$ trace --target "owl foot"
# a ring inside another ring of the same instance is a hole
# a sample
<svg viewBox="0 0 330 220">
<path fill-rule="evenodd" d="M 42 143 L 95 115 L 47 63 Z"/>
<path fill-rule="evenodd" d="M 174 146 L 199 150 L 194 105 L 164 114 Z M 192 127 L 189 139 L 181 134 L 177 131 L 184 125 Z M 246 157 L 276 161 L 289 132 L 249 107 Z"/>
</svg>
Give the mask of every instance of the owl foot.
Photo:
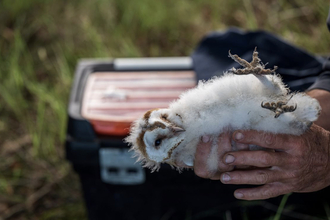
<svg viewBox="0 0 330 220">
<path fill-rule="evenodd" d="M 229 70 L 235 74 L 240 75 L 254 74 L 255 75 L 268 75 L 273 73 L 277 70 L 277 66 L 274 66 L 274 69 L 265 69 L 265 65 L 263 64 L 258 56 L 258 53 L 255 48 L 254 52 L 253 53 L 252 60 L 250 63 L 245 60 L 241 58 L 237 55 L 232 55 L 229 50 L 229 57 L 231 58 L 245 68 L 241 69 L 237 69 L 233 67 L 233 68 Z"/>
<path fill-rule="evenodd" d="M 293 97 L 291 95 L 291 98 L 287 101 L 269 102 L 264 103 L 264 102 L 261 103 L 261 107 L 264 108 L 268 109 L 274 112 L 275 114 L 275 116 L 273 117 L 277 118 L 282 114 L 288 112 L 292 112 L 296 110 L 297 106 L 297 104 L 293 105 L 287 105 L 288 101 Z"/>
</svg>

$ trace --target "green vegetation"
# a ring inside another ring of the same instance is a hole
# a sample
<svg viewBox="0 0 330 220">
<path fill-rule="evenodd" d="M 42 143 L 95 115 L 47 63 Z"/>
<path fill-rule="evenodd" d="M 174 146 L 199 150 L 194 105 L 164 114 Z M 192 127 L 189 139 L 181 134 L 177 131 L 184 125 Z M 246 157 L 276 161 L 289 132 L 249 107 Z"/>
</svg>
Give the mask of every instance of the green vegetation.
<svg viewBox="0 0 330 220">
<path fill-rule="evenodd" d="M 248 30 L 264 29 L 276 34 L 312 53 L 323 54 L 329 53 L 330 39 L 325 23 L 329 6 L 329 0 L 297 1 L 271 0 L 261 1 L 243 0 L 239 1 L 209 0 L 157 0 L 70 0 L 1 0 L 0 5 L 0 214 L 3 219 L 86 219 L 83 201 L 80 194 L 79 181 L 64 158 L 64 143 L 66 131 L 67 104 L 75 66 L 79 58 L 163 56 L 186 56 L 190 54 L 202 37 L 210 31 L 223 30 L 232 25 Z"/>
</svg>

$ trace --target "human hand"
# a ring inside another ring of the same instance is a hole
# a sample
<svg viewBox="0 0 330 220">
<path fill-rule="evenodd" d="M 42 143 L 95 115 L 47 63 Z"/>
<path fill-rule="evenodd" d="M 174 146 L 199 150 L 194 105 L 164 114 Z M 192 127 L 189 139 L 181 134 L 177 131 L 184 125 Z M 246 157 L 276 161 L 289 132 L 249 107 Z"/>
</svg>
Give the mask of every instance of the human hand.
<svg viewBox="0 0 330 220">
<path fill-rule="evenodd" d="M 330 185 L 330 163 L 329 159 L 330 132 L 316 125 L 312 125 L 312 127 L 304 134 L 300 136 L 284 135 L 276 135 L 252 131 L 237 131 L 233 133 L 233 138 L 236 142 L 244 145 L 251 144 L 257 145 L 266 148 L 275 150 L 275 152 L 265 151 L 244 151 L 230 152 L 225 154 L 222 159 L 229 166 L 235 166 L 246 165 L 255 167 L 255 169 L 249 170 L 236 170 L 221 174 L 220 179 L 223 184 L 241 184 L 262 185 L 254 188 L 244 189 L 239 189 L 234 192 L 235 197 L 239 199 L 250 200 L 265 199 L 292 192 L 311 192 L 320 190 Z"/>
<path fill-rule="evenodd" d="M 215 180 L 220 179 L 223 184 L 241 184 L 262 185 L 258 187 L 246 189 L 239 189 L 234 192 L 235 197 L 239 199 L 251 200 L 264 199 L 274 197 L 291 192 L 313 192 L 324 188 L 330 185 L 330 154 L 329 150 L 330 146 L 330 132 L 316 125 L 312 125 L 309 131 L 301 136 L 283 135 L 274 135 L 256 131 L 236 131 L 232 136 L 236 143 L 237 151 L 231 151 L 231 134 L 225 133 L 219 136 L 219 146 L 218 154 L 221 159 L 218 165 L 219 168 L 217 172 L 210 172 L 207 168 L 206 161 L 211 149 L 210 140 L 206 144 L 202 141 L 197 148 L 194 166 L 194 171 L 198 176 Z M 275 149 L 275 151 L 247 151 L 249 143 L 270 149 Z M 245 170 L 239 169 L 251 165 L 254 169 Z"/>
<path fill-rule="evenodd" d="M 223 160 L 220 159 L 218 162 L 218 171 L 213 171 L 209 170 L 207 163 L 209 157 L 212 152 L 212 141 L 209 136 L 202 136 L 200 142 L 197 147 L 195 155 L 194 166 L 193 168 L 196 175 L 200 177 L 215 180 L 219 180 L 221 173 L 233 170 L 234 166 L 226 164 Z M 225 132 L 220 134 L 217 141 L 219 146 L 215 153 L 218 155 L 218 158 L 223 158 L 226 153 L 233 151 L 231 142 L 232 140 L 232 133 L 228 132 Z M 237 147 L 239 150 L 248 149 L 247 145 L 238 144 Z"/>
<path fill-rule="evenodd" d="M 330 185 L 329 171 L 330 125 L 329 115 L 330 105 L 330 93 L 324 90 L 316 89 L 308 92 L 307 94 L 317 99 L 322 107 L 321 114 L 318 119 L 306 133 L 301 136 L 283 135 L 272 135 L 254 131 L 237 131 L 233 134 L 233 138 L 236 142 L 236 147 L 238 151 L 227 153 L 232 150 L 231 141 L 231 134 L 227 133 L 220 135 L 218 142 L 219 143 L 218 154 L 220 159 L 217 172 L 210 172 L 207 168 L 206 162 L 211 150 L 211 140 L 204 144 L 203 140 L 198 146 L 195 156 L 194 170 L 197 175 L 203 178 L 220 179 L 225 184 L 246 184 L 263 185 L 258 187 L 250 189 L 242 189 L 236 190 L 234 194 L 236 198 L 248 200 L 264 199 L 273 197 L 290 192 L 310 192 L 319 190 Z M 259 146 L 276 150 L 275 152 L 261 151 L 248 151 L 248 144 L 254 144 Z M 241 132 L 245 137 L 239 140 L 234 137 Z M 249 166 L 255 166 L 254 170 L 240 170 Z"/>
</svg>

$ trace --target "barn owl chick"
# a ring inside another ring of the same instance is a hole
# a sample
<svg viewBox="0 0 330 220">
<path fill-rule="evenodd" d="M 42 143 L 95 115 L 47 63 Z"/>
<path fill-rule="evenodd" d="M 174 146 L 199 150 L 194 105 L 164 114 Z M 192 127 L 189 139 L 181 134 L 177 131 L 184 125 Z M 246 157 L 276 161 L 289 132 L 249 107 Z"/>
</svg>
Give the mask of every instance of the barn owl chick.
<svg viewBox="0 0 330 220">
<path fill-rule="evenodd" d="M 222 132 L 240 129 L 250 129 L 279 134 L 285 134 L 300 135 L 305 132 L 318 117 L 321 108 L 318 102 L 304 93 L 289 93 L 280 76 L 275 74 L 276 67 L 272 70 L 265 68 L 258 56 L 258 52 L 254 50 L 252 62 L 248 62 L 236 55 L 229 54 L 229 56 L 245 68 L 239 69 L 233 68 L 222 76 L 213 78 L 207 81 L 200 81 L 196 87 L 181 94 L 180 98 L 172 103 L 167 109 L 154 109 L 145 113 L 143 117 L 135 121 L 132 125 L 130 134 L 125 140 L 131 147 L 139 161 L 154 171 L 159 169 L 161 163 L 167 163 L 179 169 L 178 164 L 193 165 L 195 152 L 201 136 L 206 135 L 211 136 L 212 144 L 212 149 L 207 162 L 209 172 L 216 171 L 219 160 L 216 152 L 218 147 L 217 138 Z"/>
</svg>

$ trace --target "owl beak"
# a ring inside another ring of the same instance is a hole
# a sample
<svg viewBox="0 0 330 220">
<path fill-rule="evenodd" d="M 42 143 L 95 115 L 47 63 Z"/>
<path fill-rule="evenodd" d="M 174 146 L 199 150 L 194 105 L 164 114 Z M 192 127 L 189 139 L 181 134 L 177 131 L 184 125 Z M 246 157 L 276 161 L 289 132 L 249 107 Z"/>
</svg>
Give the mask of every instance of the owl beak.
<svg viewBox="0 0 330 220">
<path fill-rule="evenodd" d="M 174 127 L 171 127 L 171 130 L 175 133 L 183 132 L 186 131 L 182 128 L 176 126 L 172 126 Z"/>
</svg>

